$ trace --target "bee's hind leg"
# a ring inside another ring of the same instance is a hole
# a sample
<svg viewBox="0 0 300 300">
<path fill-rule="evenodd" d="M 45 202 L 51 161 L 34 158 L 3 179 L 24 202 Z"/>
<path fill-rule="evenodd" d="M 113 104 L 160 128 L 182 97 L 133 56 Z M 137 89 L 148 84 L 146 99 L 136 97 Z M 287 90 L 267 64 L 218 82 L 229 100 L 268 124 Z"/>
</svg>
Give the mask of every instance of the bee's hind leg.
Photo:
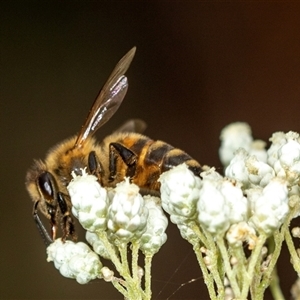
<svg viewBox="0 0 300 300">
<path fill-rule="evenodd" d="M 119 143 L 111 143 L 109 146 L 109 169 L 110 173 L 109 180 L 112 181 L 116 178 L 117 172 L 117 160 L 119 156 L 121 157 L 123 161 L 127 166 L 128 168 L 125 175 L 131 178 L 135 174 L 136 168 L 137 155 L 131 150 Z"/>
</svg>

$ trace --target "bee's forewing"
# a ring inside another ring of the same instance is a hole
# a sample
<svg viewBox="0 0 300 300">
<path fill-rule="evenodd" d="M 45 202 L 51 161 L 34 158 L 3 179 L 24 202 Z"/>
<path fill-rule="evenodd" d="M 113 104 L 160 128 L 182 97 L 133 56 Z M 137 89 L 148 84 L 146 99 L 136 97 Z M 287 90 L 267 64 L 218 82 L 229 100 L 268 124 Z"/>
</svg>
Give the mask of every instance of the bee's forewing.
<svg viewBox="0 0 300 300">
<path fill-rule="evenodd" d="M 122 102 L 126 94 L 128 88 L 128 84 L 127 77 L 124 75 L 127 70 L 128 69 L 133 58 L 136 50 L 135 46 L 120 60 L 114 69 L 106 82 L 96 98 L 89 112 L 84 125 L 83 125 L 75 143 L 75 147 L 79 147 L 86 139 L 89 136 L 95 133 L 102 125 L 108 121 L 117 110 Z"/>
</svg>

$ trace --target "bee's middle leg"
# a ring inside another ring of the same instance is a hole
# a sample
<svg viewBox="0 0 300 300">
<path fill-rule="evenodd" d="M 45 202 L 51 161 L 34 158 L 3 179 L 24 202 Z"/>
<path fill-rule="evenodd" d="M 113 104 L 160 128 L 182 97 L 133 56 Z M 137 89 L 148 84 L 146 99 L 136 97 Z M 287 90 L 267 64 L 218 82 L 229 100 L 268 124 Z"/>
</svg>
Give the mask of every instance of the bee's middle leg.
<svg viewBox="0 0 300 300">
<path fill-rule="evenodd" d="M 104 175 L 104 170 L 101 163 L 98 159 L 94 150 L 89 153 L 88 160 L 88 168 L 91 174 L 97 177 L 100 184 L 103 185 L 102 179 Z"/>
</svg>

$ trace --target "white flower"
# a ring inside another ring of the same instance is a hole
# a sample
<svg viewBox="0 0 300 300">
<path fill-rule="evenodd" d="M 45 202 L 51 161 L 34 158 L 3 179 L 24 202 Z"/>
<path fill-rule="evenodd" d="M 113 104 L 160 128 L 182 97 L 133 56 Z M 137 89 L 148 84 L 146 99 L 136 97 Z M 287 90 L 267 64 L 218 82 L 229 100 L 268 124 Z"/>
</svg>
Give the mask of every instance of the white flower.
<svg viewBox="0 0 300 300">
<path fill-rule="evenodd" d="M 148 210 L 145 206 L 143 197 L 139 193 L 139 188 L 134 184 L 130 184 L 129 180 L 127 177 L 123 182 L 119 183 L 112 194 L 111 204 L 108 210 L 108 221 L 107 225 L 109 230 L 109 235 L 111 239 L 117 239 L 121 241 L 126 243 L 140 237 L 146 229 L 146 224 L 148 216 Z"/>
<path fill-rule="evenodd" d="M 291 131 L 285 134 L 280 132 L 273 134 L 272 138 L 270 139 L 273 143 L 268 151 L 269 158 L 268 161 L 270 165 L 272 165 L 278 177 L 284 178 L 288 181 L 291 186 L 299 183 L 300 179 L 300 141 L 299 134 Z"/>
<path fill-rule="evenodd" d="M 262 162 L 267 163 L 268 156 L 267 152 L 265 148 L 266 146 L 266 142 L 261 140 L 254 140 L 251 145 L 249 150 L 248 151 L 251 156 L 254 156 L 258 159 L 257 160 Z"/>
<path fill-rule="evenodd" d="M 232 123 L 223 128 L 220 135 L 221 145 L 219 151 L 219 156 L 223 166 L 227 166 L 232 159 L 236 150 L 240 148 L 244 148 L 247 152 L 250 148 L 253 140 L 250 126 L 246 123 L 240 122 L 235 122 L 237 123 Z"/>
<path fill-rule="evenodd" d="M 275 162 L 278 160 L 278 151 L 286 142 L 286 137 L 284 133 L 285 132 L 276 132 L 274 133 L 273 133 L 271 138 L 268 140 L 272 142 L 272 143 L 270 147 L 267 152 L 268 154 L 268 164 L 273 167 L 274 167 Z"/>
<path fill-rule="evenodd" d="M 211 169 L 202 173 L 203 181 L 202 187 L 200 191 L 200 198 L 197 205 L 198 213 L 198 219 L 201 225 L 205 227 L 210 232 L 213 234 L 223 234 L 231 224 L 248 220 L 249 211 L 248 202 L 241 188 L 241 184 L 232 179 L 224 178 L 213 169 Z"/>
<path fill-rule="evenodd" d="M 246 160 L 249 156 L 247 151 L 242 148 L 240 148 L 236 151 L 235 151 L 234 155 L 228 166 L 225 171 L 225 176 L 230 177 L 228 178 L 233 178 L 238 181 L 240 181 L 246 188 L 249 184 L 249 179 L 248 172 L 246 166 Z"/>
<path fill-rule="evenodd" d="M 244 189 L 250 186 L 259 185 L 263 187 L 267 185 L 270 182 L 271 178 L 275 177 L 275 172 L 272 167 L 270 167 L 267 163 L 260 161 L 255 156 L 249 155 L 242 147 L 235 152 L 235 155 L 231 161 L 228 167 L 226 168 L 225 173 L 227 177 L 233 178 L 239 181 L 243 184 Z"/>
<path fill-rule="evenodd" d="M 252 215 L 249 221 L 258 230 L 263 232 L 268 235 L 281 226 L 289 210 L 288 203 L 288 192 L 287 185 L 286 181 L 279 178 L 273 178 L 270 182 L 265 188 L 261 189 L 250 189 L 246 191 L 248 198 L 251 203 L 252 211 Z"/>
<path fill-rule="evenodd" d="M 106 228 L 106 220 L 108 204 L 108 199 L 106 189 L 102 188 L 98 182 L 96 177 L 92 175 L 88 175 L 83 169 L 82 171 L 82 176 L 76 176 L 73 172 L 73 180 L 69 183 L 68 188 L 69 193 L 71 198 L 72 205 L 72 212 L 74 216 L 78 218 L 78 219 L 81 224 L 85 229 L 93 232 L 100 229 L 105 230 Z"/>
<path fill-rule="evenodd" d="M 158 252 L 160 248 L 167 240 L 167 236 L 165 232 L 168 224 L 168 220 L 164 214 L 162 209 L 160 205 L 160 198 L 153 197 L 149 196 L 144 196 L 145 205 L 148 209 L 149 213 L 147 221 L 147 229 L 142 235 L 140 239 L 141 248 L 142 252 L 147 253 L 154 254 Z"/>
<path fill-rule="evenodd" d="M 230 209 L 227 204 L 226 199 L 222 193 L 219 188 L 219 182 L 208 178 L 203 178 L 202 185 L 200 192 L 200 196 L 199 200 L 197 204 L 198 218 L 199 223 L 203 226 L 212 234 L 221 234 L 225 232 L 228 228 L 230 224 L 229 217 Z"/>
<path fill-rule="evenodd" d="M 171 216 L 171 220 L 173 223 L 179 220 L 176 216 L 182 217 L 182 219 L 191 219 L 195 218 L 196 210 L 196 203 L 199 198 L 199 190 L 201 185 L 201 181 L 199 177 L 195 176 L 188 168 L 186 164 L 181 164 L 162 174 L 159 179 L 161 183 L 161 189 L 160 187 L 161 194 L 162 206 L 166 212 L 168 212 Z"/>
<path fill-rule="evenodd" d="M 70 241 L 62 242 L 61 239 L 58 239 L 48 246 L 47 251 L 48 256 L 47 261 L 53 261 L 56 267 L 60 272 L 64 276 L 68 278 L 74 278 L 77 282 L 81 284 L 85 284 L 92 280 L 97 278 L 100 276 L 100 272 L 102 265 L 97 254 L 96 254 L 85 244 L 81 242 L 77 243 Z"/>
<path fill-rule="evenodd" d="M 241 185 L 237 182 L 226 179 L 224 179 L 221 183 L 220 187 L 220 191 L 224 197 L 227 205 L 229 209 L 229 213 L 228 218 L 231 224 L 237 223 L 240 222 L 245 221 L 248 219 L 249 209 L 248 205 L 248 201 L 245 196 L 244 198 L 243 192 L 241 188 Z"/>
<path fill-rule="evenodd" d="M 192 242 L 198 240 L 198 236 L 197 235 L 188 223 L 181 222 L 180 224 L 179 222 L 177 226 L 179 230 L 182 237 L 183 238 L 190 242 Z"/>
<path fill-rule="evenodd" d="M 245 161 L 246 168 L 248 175 L 249 181 L 250 181 L 252 185 L 258 185 L 262 187 L 264 187 L 269 183 L 271 179 L 275 177 L 275 172 L 273 168 L 268 165 L 268 164 L 258 160 L 255 156 L 249 156 Z"/>
</svg>

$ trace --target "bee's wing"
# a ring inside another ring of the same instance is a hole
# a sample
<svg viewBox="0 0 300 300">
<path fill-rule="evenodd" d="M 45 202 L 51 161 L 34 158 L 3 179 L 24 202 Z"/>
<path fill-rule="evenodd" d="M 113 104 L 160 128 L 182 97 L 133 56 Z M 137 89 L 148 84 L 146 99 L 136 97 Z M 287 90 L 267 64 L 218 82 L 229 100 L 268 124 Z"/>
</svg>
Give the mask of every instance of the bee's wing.
<svg viewBox="0 0 300 300">
<path fill-rule="evenodd" d="M 145 130 L 147 126 L 145 122 L 143 120 L 139 119 L 130 119 L 120 126 L 114 133 L 123 132 L 128 132 L 143 133 Z"/>
<path fill-rule="evenodd" d="M 129 67 L 132 60 L 134 56 L 136 49 L 134 46 L 118 63 L 114 69 L 106 82 L 96 98 L 89 112 L 86 120 L 78 136 L 74 147 L 79 147 L 85 141 L 87 137 L 95 133 L 102 125 L 108 121 L 117 110 L 122 102 L 126 94 L 128 86 L 127 77 L 123 76 Z"/>
</svg>

